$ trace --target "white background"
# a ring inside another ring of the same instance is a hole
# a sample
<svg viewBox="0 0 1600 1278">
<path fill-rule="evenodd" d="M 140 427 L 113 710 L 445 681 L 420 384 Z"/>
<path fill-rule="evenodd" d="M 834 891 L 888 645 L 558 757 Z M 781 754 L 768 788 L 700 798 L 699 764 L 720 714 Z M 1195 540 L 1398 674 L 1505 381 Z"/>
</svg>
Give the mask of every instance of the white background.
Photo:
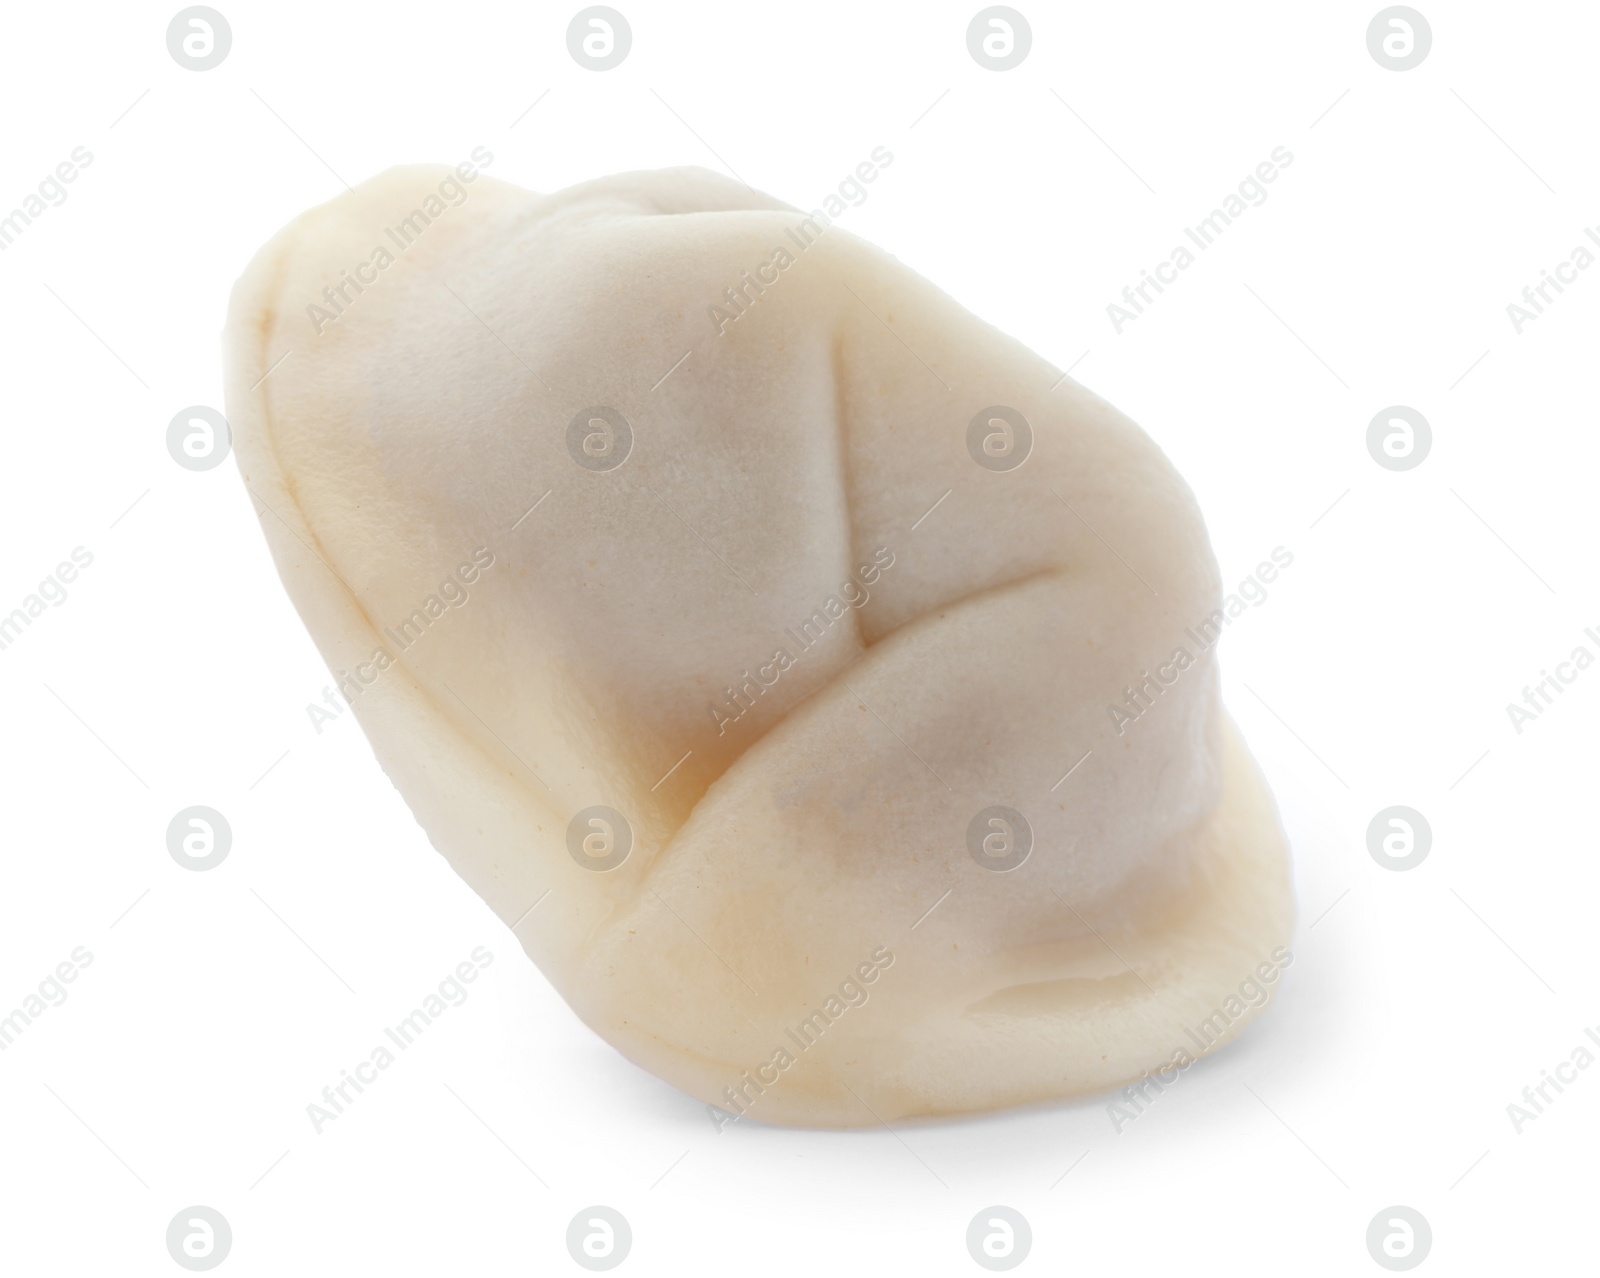
<svg viewBox="0 0 1600 1278">
<path fill-rule="evenodd" d="M 968 3 L 618 3 L 634 31 L 631 55 L 613 72 L 580 69 L 565 48 L 572 5 L 339 5 L 216 1 L 233 27 L 233 51 L 214 71 L 180 69 L 164 45 L 174 5 L 9 6 L 0 58 L 0 212 L 12 208 L 79 145 L 94 162 L 0 257 L 5 465 L 0 470 L 0 612 L 16 607 L 76 545 L 95 557 L 68 594 L 0 655 L 6 830 L 0 885 L 0 1013 L 82 945 L 94 962 L 0 1057 L 0 1270 L 19 1274 L 177 1274 L 163 1235 L 179 1208 L 206 1203 L 232 1222 L 227 1274 L 567 1273 L 566 1223 L 592 1202 L 627 1215 L 636 1273 L 977 1273 L 963 1238 L 976 1211 L 1005 1203 L 1029 1218 L 1035 1242 L 1022 1272 L 1377 1274 L 1363 1239 L 1375 1212 L 1402 1203 L 1426 1215 L 1435 1239 L 1423 1272 L 1496 1274 L 1592 1267 L 1599 1068 L 1589 1069 L 1518 1135 L 1505 1109 L 1600 1024 L 1594 944 L 1597 667 L 1519 735 L 1504 709 L 1600 625 L 1594 574 L 1595 348 L 1600 270 L 1589 271 L 1518 336 L 1505 308 L 1600 223 L 1593 6 L 1420 4 L 1434 31 L 1429 58 L 1403 74 L 1376 65 L 1364 37 L 1378 4 L 1020 5 L 1034 31 L 1027 61 L 995 74 L 967 54 Z M 620 170 L 702 163 L 809 209 L 879 145 L 896 159 L 844 222 L 1131 414 L 1160 442 L 1199 496 L 1228 582 L 1283 545 L 1295 562 L 1223 645 L 1226 697 L 1277 793 L 1293 844 L 1300 915 L 1293 966 L 1267 1015 L 1118 1134 L 1101 1098 L 994 1116 L 842 1134 L 712 1125 L 702 1106 L 630 1065 L 578 1023 L 499 922 L 432 849 L 348 716 L 315 732 L 305 711 L 330 680 L 279 583 L 234 466 L 186 472 L 165 451 L 166 424 L 185 405 L 221 405 L 218 338 L 229 288 L 257 246 L 297 213 L 398 162 L 463 160 L 478 145 L 493 151 L 491 175 L 545 191 Z M 477 945 L 495 956 L 469 996 L 319 1136 L 305 1108 Z M 1105 308 L 1279 145 L 1294 164 L 1156 304 L 1118 336 Z M 192 803 L 224 812 L 235 846 L 217 870 L 192 874 L 167 855 L 167 821 Z M 1367 422 L 1392 403 L 1424 413 L 1435 440 L 1422 466 L 1393 474 L 1366 453 Z M 1391 803 L 1421 810 L 1435 841 L 1422 866 L 1396 874 L 1367 854 L 1367 822 Z"/>
</svg>

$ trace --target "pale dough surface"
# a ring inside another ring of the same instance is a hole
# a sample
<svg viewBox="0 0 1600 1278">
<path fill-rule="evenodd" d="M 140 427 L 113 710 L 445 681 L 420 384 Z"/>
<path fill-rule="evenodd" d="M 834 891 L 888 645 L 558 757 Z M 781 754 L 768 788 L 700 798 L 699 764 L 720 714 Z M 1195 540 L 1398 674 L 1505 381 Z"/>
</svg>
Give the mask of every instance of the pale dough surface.
<svg viewBox="0 0 1600 1278">
<path fill-rule="evenodd" d="M 582 1019 L 632 1059 L 703 1100 L 775 1123 L 840 1127 L 991 1108 L 1105 1089 L 1157 1067 L 1289 937 L 1293 912 L 1285 841 L 1269 794 L 1219 702 L 1214 654 L 1206 650 L 1121 732 L 1107 712 L 1219 605 L 1218 575 L 1195 498 L 1152 441 L 1122 415 L 872 245 L 830 227 L 723 333 L 706 310 L 782 245 L 804 214 L 700 169 L 622 175 L 541 197 L 481 175 L 319 333 L 310 313 L 450 171 L 398 168 L 299 218 L 262 249 L 235 289 L 225 341 L 233 443 L 286 587 L 336 675 L 386 649 L 396 663 L 352 698 L 376 754 L 436 846 L 497 912 Z M 1035 435 L 1029 460 L 1012 471 L 985 470 L 968 454 L 968 421 L 992 404 L 1020 412 Z M 997 874 L 968 855 L 968 823 L 993 804 L 1025 814 L 1034 849 L 1020 868 Z M 568 422 L 593 405 L 613 408 L 632 426 L 632 453 L 611 471 L 582 469 L 568 452 Z M 568 823 L 596 804 L 626 815 L 634 847 L 620 868 L 594 873 L 568 854 Z M 481 549 L 494 560 L 403 652 L 388 634 Z M 790 634 L 854 576 L 867 594 L 803 650 Z M 711 711 L 782 648 L 793 661 L 732 720 Z M 822 1010 L 824 1031 L 802 1049 L 789 1031 Z"/>
</svg>

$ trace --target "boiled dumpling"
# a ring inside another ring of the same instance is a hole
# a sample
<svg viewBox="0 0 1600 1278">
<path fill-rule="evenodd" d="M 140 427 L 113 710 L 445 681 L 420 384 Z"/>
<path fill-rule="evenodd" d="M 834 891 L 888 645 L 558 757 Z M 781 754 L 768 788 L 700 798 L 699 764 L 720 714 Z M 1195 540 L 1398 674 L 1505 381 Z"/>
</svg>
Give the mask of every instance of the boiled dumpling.
<svg viewBox="0 0 1600 1278">
<path fill-rule="evenodd" d="M 261 250 L 235 288 L 225 340 L 229 423 L 284 584 L 388 773 L 436 847 L 498 914 L 582 1019 L 620 1051 L 727 1117 L 829 1128 L 976 1111 L 1108 1089 L 1229 1039 L 1260 1004 L 1238 992 L 1284 966 L 1292 912 L 1285 843 L 1270 796 L 1220 701 L 1214 653 L 1194 641 L 1220 604 L 1219 578 L 1195 498 L 1154 444 L 1128 419 L 881 251 L 812 214 L 696 168 L 621 175 L 540 196 L 462 167 L 395 169 L 300 217 Z"/>
</svg>

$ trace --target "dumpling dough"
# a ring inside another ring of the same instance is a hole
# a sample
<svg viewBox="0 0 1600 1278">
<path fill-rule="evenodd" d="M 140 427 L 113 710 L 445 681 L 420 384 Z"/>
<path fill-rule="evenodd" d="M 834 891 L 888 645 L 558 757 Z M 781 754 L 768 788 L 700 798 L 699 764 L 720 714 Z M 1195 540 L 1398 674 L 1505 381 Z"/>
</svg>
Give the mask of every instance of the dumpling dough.
<svg viewBox="0 0 1600 1278">
<path fill-rule="evenodd" d="M 1292 918 L 1286 847 L 1270 795 L 1220 702 L 1215 657 L 1192 637 L 1220 605 L 1219 577 L 1194 497 L 1158 449 L 1132 422 L 877 248 L 764 195 L 697 168 L 619 175 L 547 196 L 441 168 L 397 168 L 300 217 L 260 251 L 234 290 L 225 343 L 233 443 L 284 583 L 388 773 L 438 850 L 492 907 L 582 1019 L 632 1060 L 721 1111 L 775 1124 L 842 1127 L 991 1109 L 1112 1088 L 1232 1035 L 1256 1010 L 1238 992 L 1287 940 Z M 1126 692 L 1142 684 L 1149 708 L 1132 717 Z"/>
</svg>

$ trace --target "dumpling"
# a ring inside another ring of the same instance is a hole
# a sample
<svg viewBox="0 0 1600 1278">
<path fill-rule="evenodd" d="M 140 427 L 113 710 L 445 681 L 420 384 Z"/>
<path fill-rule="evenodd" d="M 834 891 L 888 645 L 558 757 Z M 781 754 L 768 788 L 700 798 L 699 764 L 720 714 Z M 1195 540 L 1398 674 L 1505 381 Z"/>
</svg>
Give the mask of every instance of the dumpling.
<svg viewBox="0 0 1600 1278">
<path fill-rule="evenodd" d="M 286 588 L 389 775 L 436 847 L 497 913 L 581 1018 L 625 1055 L 730 1118 L 831 1128 L 985 1110 L 1109 1089 L 1230 1040 L 1262 1003 L 1245 994 L 1285 966 L 1293 911 L 1286 845 L 1269 792 L 1218 697 L 1218 573 L 1195 498 L 1158 449 L 1131 421 L 878 249 L 810 214 L 697 168 L 623 174 L 541 196 L 461 167 L 395 169 L 298 218 L 260 251 L 234 290 L 225 338 L 228 414 L 238 459 Z"/>
</svg>

